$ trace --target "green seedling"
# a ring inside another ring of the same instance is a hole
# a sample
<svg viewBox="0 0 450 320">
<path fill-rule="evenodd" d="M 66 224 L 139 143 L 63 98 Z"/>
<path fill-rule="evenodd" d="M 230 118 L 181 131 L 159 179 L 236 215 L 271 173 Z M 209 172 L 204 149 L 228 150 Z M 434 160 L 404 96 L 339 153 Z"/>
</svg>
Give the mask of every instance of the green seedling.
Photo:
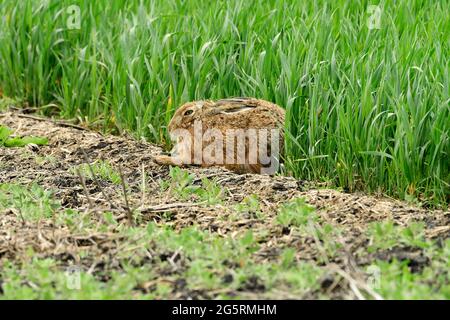
<svg viewBox="0 0 450 320">
<path fill-rule="evenodd" d="M 26 136 L 24 137 L 10 137 L 12 133 L 12 130 L 4 126 L 0 126 L 0 148 L 1 146 L 8 147 L 23 147 L 29 144 L 42 145 L 47 145 L 48 143 L 48 139 L 43 137 Z"/>
</svg>

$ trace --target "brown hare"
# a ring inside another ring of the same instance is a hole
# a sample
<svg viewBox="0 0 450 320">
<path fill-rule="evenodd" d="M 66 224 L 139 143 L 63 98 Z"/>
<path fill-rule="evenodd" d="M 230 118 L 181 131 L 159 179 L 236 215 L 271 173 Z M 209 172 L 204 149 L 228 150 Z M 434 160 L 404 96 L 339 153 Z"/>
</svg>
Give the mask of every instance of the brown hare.
<svg viewBox="0 0 450 320">
<path fill-rule="evenodd" d="M 261 173 L 274 174 L 277 170 L 284 145 L 284 134 L 283 130 L 285 117 L 285 110 L 273 103 L 253 98 L 232 98 L 215 101 L 208 100 L 190 102 L 183 105 L 176 111 L 168 126 L 169 132 L 175 143 L 170 156 L 162 155 L 155 157 L 155 161 L 160 164 L 171 165 L 179 165 L 196 164 L 204 167 L 217 166 L 222 166 L 239 173 Z"/>
</svg>

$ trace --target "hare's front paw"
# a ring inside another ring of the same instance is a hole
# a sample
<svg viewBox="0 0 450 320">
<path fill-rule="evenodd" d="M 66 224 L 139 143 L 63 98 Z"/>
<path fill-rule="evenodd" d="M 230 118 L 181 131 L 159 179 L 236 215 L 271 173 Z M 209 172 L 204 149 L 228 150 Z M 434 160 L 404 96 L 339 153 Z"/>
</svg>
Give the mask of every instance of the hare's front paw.
<svg viewBox="0 0 450 320">
<path fill-rule="evenodd" d="M 154 156 L 153 159 L 157 164 L 163 165 L 180 166 L 184 166 L 188 164 L 190 164 L 190 162 L 183 158 L 179 156 L 173 155 L 157 155 L 159 156 Z"/>
<path fill-rule="evenodd" d="M 176 162 L 175 159 L 170 156 L 164 155 L 158 155 L 160 156 L 156 156 L 153 158 L 156 163 L 162 165 L 176 165 L 175 162 Z"/>
</svg>

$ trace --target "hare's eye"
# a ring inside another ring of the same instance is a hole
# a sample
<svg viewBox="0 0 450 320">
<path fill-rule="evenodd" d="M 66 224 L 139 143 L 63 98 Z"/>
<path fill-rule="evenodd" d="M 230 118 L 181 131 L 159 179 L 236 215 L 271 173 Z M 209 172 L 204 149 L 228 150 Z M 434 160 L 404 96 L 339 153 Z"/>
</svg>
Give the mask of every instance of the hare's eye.
<svg viewBox="0 0 450 320">
<path fill-rule="evenodd" d="M 187 115 L 191 115 L 193 112 L 193 110 L 189 110 L 185 111 L 184 115 L 187 116 Z"/>
</svg>

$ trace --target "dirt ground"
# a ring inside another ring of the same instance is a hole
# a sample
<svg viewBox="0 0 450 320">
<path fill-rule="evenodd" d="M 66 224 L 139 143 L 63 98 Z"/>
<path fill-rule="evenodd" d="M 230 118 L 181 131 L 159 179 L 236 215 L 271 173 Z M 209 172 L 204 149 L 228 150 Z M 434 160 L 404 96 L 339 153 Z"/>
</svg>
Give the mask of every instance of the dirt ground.
<svg viewBox="0 0 450 320">
<path fill-rule="evenodd" d="M 264 232 L 256 258 L 262 261 L 275 259 L 281 250 L 287 246 L 296 248 L 296 259 L 305 261 L 316 260 L 319 253 L 312 237 L 302 237 L 273 222 L 280 204 L 296 197 L 304 197 L 308 203 L 314 206 L 322 219 L 344 230 L 339 240 L 346 254 L 339 255 L 330 262 L 351 279 L 356 278 L 359 267 L 368 263 L 372 255 L 358 255 L 367 247 L 367 237 L 363 236 L 369 222 L 391 220 L 398 225 L 405 226 L 414 220 L 426 223 L 426 238 L 445 239 L 450 236 L 450 220 L 449 211 L 423 209 L 389 198 L 339 192 L 289 177 L 273 177 L 251 174 L 239 175 L 220 168 L 206 169 L 192 167 L 186 169 L 196 176 L 195 183 L 200 183 L 203 176 L 213 179 L 226 190 L 225 203 L 230 206 L 241 202 L 247 195 L 256 194 L 260 200 L 265 219 L 249 215 L 234 219 L 227 219 L 232 213 L 226 205 L 206 206 L 177 200 L 159 187 L 158 180 L 169 179 L 169 168 L 156 164 L 151 158 L 161 152 L 161 148 L 146 142 L 124 137 L 106 135 L 51 120 L 40 120 L 16 113 L 2 113 L 0 117 L 0 123 L 14 130 L 14 135 L 31 135 L 48 137 L 48 146 L 17 148 L 0 148 L 0 183 L 14 182 L 24 184 L 35 182 L 47 189 L 55 190 L 55 196 L 64 208 L 71 208 L 80 211 L 111 211 L 121 221 L 126 222 L 128 208 L 136 209 L 142 216 L 142 225 L 151 220 L 170 225 L 177 230 L 193 225 L 222 236 L 228 235 L 237 236 L 252 228 L 255 234 Z M 69 260 L 80 247 L 89 247 L 92 252 L 108 257 L 103 261 L 112 261 L 115 254 L 120 248 L 120 241 L 115 234 L 104 232 L 87 236 L 74 234 L 64 227 L 55 230 L 51 218 L 35 224 L 24 223 L 12 212 L 5 212 L 0 215 L 0 259 L 16 259 L 25 253 L 30 246 L 41 256 L 59 257 L 62 261 Z M 127 182 L 127 207 L 123 194 L 122 186 L 105 180 L 97 181 L 87 178 L 85 182 L 88 198 L 79 177 L 69 169 L 85 162 L 85 154 L 90 162 L 99 159 L 107 160 L 115 168 L 121 168 Z M 407 259 L 419 265 L 427 263 L 420 250 L 404 248 L 376 254 L 378 258 L 391 259 Z M 207 292 L 197 295 L 179 290 L 173 298 L 209 298 L 215 295 Z M 341 285 L 334 293 L 334 297 L 351 297 L 351 289 Z M 149 184 L 143 194 L 141 186 L 143 171 L 149 178 Z M 34 160 L 38 157 L 50 157 L 55 160 L 39 164 Z M 170 219 L 161 219 L 162 212 L 172 212 Z M 314 297 L 317 293 L 311 292 L 308 297 Z"/>
</svg>

